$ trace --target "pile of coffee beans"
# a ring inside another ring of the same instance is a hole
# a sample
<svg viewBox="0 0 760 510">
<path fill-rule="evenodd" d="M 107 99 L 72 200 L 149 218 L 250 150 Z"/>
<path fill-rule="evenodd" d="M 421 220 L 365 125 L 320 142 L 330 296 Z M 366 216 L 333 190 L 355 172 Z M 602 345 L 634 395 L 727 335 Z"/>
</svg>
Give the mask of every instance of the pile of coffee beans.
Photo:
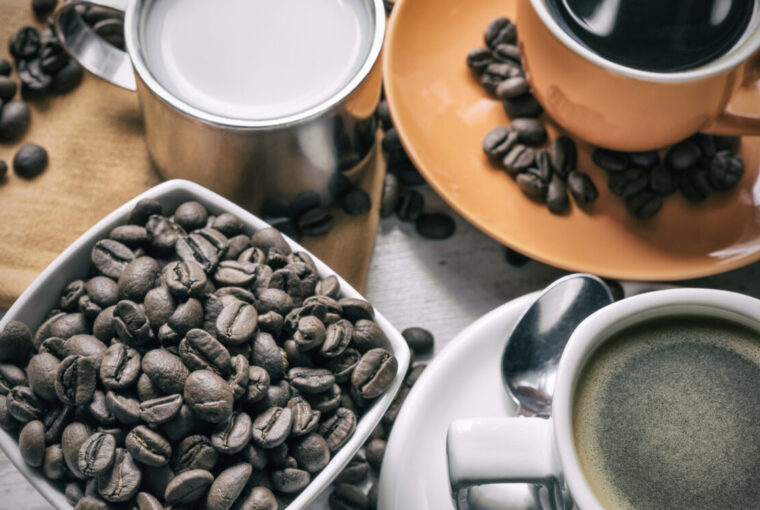
<svg viewBox="0 0 760 510">
<path fill-rule="evenodd" d="M 235 508 L 276 509 L 298 494 L 350 438 L 362 413 L 391 384 L 398 367 L 388 339 L 374 320 L 374 309 L 364 300 L 342 297 L 336 276 L 321 277 L 309 254 L 293 251 L 274 227 L 248 233 L 240 219 L 229 213 L 211 215 L 200 202 L 184 202 L 166 217 L 160 203 L 149 199 L 138 202 L 124 225 L 118 226 L 92 247 L 90 275 L 65 286 L 56 309 L 50 311 L 34 333 L 23 322 L 10 322 L 0 336 L 0 427 L 18 437 L 20 451 L 26 463 L 60 486 L 77 510 L 120 508 L 201 508 L 212 510 Z"/>
<path fill-rule="evenodd" d="M 514 178 L 521 191 L 531 199 L 546 203 L 550 213 L 563 215 L 569 208 L 571 196 L 580 207 L 594 202 L 598 196 L 597 189 L 589 176 L 577 169 L 577 147 L 571 138 L 563 136 L 551 141 L 550 150 L 533 148 L 546 144 L 547 132 L 543 122 L 539 119 L 544 109 L 532 94 L 522 66 L 520 51 L 517 45 L 517 26 L 507 18 L 501 17 L 493 20 L 486 29 L 484 36 L 486 47 L 477 47 L 467 55 L 466 62 L 487 92 L 501 100 L 505 111 L 511 120 L 510 125 L 500 126 L 490 131 L 483 140 L 482 148 L 492 165 L 505 171 Z"/>
<path fill-rule="evenodd" d="M 688 139 L 674 145 L 666 151 L 662 159 L 657 151 L 629 153 L 598 149 L 593 152 L 593 162 L 608 173 L 608 188 L 614 194 L 625 200 L 628 212 L 633 216 L 640 219 L 651 218 L 659 212 L 666 197 L 678 192 L 690 202 L 702 202 L 713 191 L 723 192 L 732 189 L 743 177 L 745 166 L 742 157 L 736 153 L 741 139 L 733 136 L 718 136 L 699 133 Z"/>
</svg>

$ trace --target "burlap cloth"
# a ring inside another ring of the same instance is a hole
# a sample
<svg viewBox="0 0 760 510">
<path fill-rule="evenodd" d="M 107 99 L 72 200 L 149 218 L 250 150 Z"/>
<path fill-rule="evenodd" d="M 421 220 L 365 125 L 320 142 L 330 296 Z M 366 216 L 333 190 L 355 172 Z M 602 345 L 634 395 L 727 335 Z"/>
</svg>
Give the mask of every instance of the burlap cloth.
<svg viewBox="0 0 760 510">
<path fill-rule="evenodd" d="M 7 176 L 0 181 L 0 307 L 8 307 L 45 267 L 65 248 L 90 227 L 118 206 L 161 181 L 148 156 L 136 94 L 119 88 L 91 75 L 86 75 L 82 84 L 71 93 L 31 102 L 32 122 L 28 133 L 16 144 L 0 144 L 0 158 L 10 166 Z M 301 243 L 362 292 L 378 220 L 378 213 L 383 176 L 381 156 L 358 184 L 372 196 L 373 209 L 368 215 L 351 218 L 335 207 L 336 224 L 327 236 L 304 238 Z M 7 40 L 23 25 L 36 23 L 28 0 L 0 0 L 0 55 L 9 58 Z M 47 148 L 50 161 L 45 172 L 30 181 L 16 176 L 10 168 L 15 151 L 25 142 L 33 142 Z"/>
</svg>

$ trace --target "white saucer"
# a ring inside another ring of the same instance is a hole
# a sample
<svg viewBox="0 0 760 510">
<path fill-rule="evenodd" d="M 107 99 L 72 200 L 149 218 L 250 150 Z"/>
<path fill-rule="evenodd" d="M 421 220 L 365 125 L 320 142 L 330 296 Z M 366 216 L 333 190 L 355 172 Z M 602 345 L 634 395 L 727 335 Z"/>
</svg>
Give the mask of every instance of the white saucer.
<svg viewBox="0 0 760 510">
<path fill-rule="evenodd" d="M 394 425 L 386 450 L 380 477 L 378 509 L 383 510 L 455 510 L 449 488 L 445 447 L 447 430 L 451 421 L 458 418 L 514 416 L 516 408 L 505 392 L 501 379 L 500 360 L 507 336 L 524 310 L 538 297 L 538 291 L 511 301 L 490 312 L 465 329 L 440 353 L 424 372 L 410 393 Z M 524 484 L 480 487 L 470 491 L 470 505 L 479 510 L 536 510 L 534 499 Z M 642 283 L 624 283 L 623 288 L 626 297 L 648 291 L 668 287 L 663 285 Z"/>
</svg>

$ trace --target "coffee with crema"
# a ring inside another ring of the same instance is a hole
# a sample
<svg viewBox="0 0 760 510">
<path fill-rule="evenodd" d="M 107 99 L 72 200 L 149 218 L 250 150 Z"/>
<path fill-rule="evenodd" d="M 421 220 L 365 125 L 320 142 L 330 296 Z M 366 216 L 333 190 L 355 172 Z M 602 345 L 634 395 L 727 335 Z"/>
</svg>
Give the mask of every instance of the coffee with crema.
<svg viewBox="0 0 760 510">
<path fill-rule="evenodd" d="M 760 508 L 760 333 L 727 320 L 693 316 L 676 316 L 644 322 L 624 330 L 608 340 L 593 354 L 582 370 L 573 400 L 573 435 L 582 470 L 597 499 L 606 510 L 722 510 Z"/>
</svg>

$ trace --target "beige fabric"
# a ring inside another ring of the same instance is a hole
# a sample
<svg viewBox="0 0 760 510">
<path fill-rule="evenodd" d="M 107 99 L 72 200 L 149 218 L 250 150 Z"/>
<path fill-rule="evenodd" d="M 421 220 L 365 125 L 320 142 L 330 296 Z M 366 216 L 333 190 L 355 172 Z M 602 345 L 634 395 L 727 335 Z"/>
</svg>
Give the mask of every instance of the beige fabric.
<svg viewBox="0 0 760 510">
<path fill-rule="evenodd" d="M 31 103 L 32 121 L 30 129 L 23 139 L 14 144 L 0 144 L 0 158 L 10 166 L 16 150 L 25 142 L 38 143 L 47 149 L 50 161 L 47 170 L 37 178 L 27 181 L 16 176 L 10 168 L 5 179 L 0 180 L 0 307 L 8 307 L 43 269 L 67 246 L 109 212 L 161 180 L 150 162 L 146 149 L 137 96 L 88 74 L 79 88 L 64 96 L 51 96 Z M 336 226 L 328 236 L 304 239 L 303 244 L 361 291 L 364 286 L 367 268 L 378 220 L 378 210 L 383 179 L 382 158 L 378 158 L 377 164 L 366 173 L 360 185 L 372 195 L 373 209 L 369 215 L 355 218 L 346 216 L 336 207 Z M 6 41 L 23 25 L 36 24 L 28 1 L 0 0 L 0 55 L 9 58 Z"/>
</svg>

